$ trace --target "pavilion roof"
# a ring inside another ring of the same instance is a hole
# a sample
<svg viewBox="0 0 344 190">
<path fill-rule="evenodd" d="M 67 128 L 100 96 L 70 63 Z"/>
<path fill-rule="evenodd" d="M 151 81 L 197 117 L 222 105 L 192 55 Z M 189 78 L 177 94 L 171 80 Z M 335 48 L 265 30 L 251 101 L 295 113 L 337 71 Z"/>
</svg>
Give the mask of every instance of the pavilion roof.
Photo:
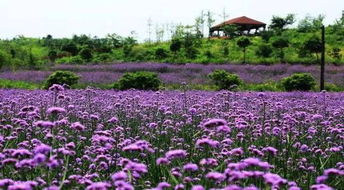
<svg viewBox="0 0 344 190">
<path fill-rule="evenodd" d="M 218 28 L 222 27 L 226 25 L 234 24 L 241 25 L 250 25 L 265 26 L 266 24 L 264 23 L 253 19 L 245 16 L 240 17 L 234 18 L 217 25 L 216 25 L 211 28 Z"/>
</svg>

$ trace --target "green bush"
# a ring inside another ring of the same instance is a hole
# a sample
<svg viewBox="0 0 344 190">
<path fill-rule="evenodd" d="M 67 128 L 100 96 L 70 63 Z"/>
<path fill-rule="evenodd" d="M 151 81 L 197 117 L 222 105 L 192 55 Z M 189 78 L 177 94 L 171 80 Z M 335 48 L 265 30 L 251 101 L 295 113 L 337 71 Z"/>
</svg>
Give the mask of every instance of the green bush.
<svg viewBox="0 0 344 190">
<path fill-rule="evenodd" d="M 10 55 L 8 54 L 4 51 L 0 50 L 0 69 L 4 66 L 9 64 L 10 62 Z"/>
<path fill-rule="evenodd" d="M 93 58 L 92 51 L 90 48 L 83 48 L 79 53 L 79 54 L 83 60 L 89 61 Z"/>
<path fill-rule="evenodd" d="M 133 72 L 125 73 L 118 81 L 118 83 L 115 83 L 114 86 L 115 87 L 121 90 L 131 89 L 132 88 L 142 90 L 158 90 L 159 86 L 160 86 L 161 82 L 157 74 L 152 72 L 140 71 L 138 72 Z"/>
<path fill-rule="evenodd" d="M 47 89 L 54 84 L 59 84 L 61 85 L 65 84 L 71 86 L 77 84 L 80 77 L 74 73 L 69 71 L 57 71 L 53 73 L 52 73 L 45 82 L 44 87 L 46 89 Z"/>
<path fill-rule="evenodd" d="M 288 77 L 284 78 L 283 78 L 281 82 L 283 87 L 288 91 L 308 91 L 312 89 L 316 84 L 315 80 L 310 73 L 295 73 Z"/>
<path fill-rule="evenodd" d="M 334 84 L 330 83 L 325 83 L 325 90 L 331 92 L 340 92 L 344 90 L 344 88 L 342 88 Z"/>
<path fill-rule="evenodd" d="M 56 60 L 56 63 L 59 64 L 83 64 L 84 62 L 84 60 L 79 56 L 72 56 L 70 57 L 64 57 Z"/>
<path fill-rule="evenodd" d="M 31 89 L 29 90 L 38 89 L 39 87 L 39 85 L 31 83 L 30 83 L 23 81 L 17 81 L 4 79 L 0 79 L 0 88 L 11 89 Z"/>
<path fill-rule="evenodd" d="M 235 88 L 243 83 L 239 76 L 236 74 L 231 74 L 224 70 L 215 70 L 215 71 L 209 74 L 208 76 L 214 83 L 218 88 L 219 89 L 225 89 L 230 90 Z"/>
<path fill-rule="evenodd" d="M 155 51 L 155 57 L 158 59 L 165 59 L 168 55 L 167 51 L 163 48 L 157 48 Z"/>
<path fill-rule="evenodd" d="M 257 53 L 255 54 L 259 57 L 267 58 L 270 57 L 273 51 L 270 45 L 266 44 L 262 44 L 258 46 L 258 48 L 255 53 Z"/>
</svg>

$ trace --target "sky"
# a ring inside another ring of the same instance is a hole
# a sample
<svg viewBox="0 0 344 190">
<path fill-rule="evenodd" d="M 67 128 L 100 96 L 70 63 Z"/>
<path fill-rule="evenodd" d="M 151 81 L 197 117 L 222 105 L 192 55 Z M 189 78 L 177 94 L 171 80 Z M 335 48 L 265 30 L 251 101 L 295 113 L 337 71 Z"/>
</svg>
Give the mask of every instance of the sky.
<svg viewBox="0 0 344 190">
<path fill-rule="evenodd" d="M 11 38 L 19 35 L 23 35 L 29 37 L 43 37 L 50 34 L 57 38 L 66 37 L 70 37 L 74 34 L 84 34 L 102 37 L 109 33 L 115 33 L 124 36 L 129 36 L 131 31 L 135 31 L 138 39 L 143 40 L 148 38 L 148 19 L 151 18 L 153 25 L 153 32 L 156 25 L 171 23 L 193 24 L 196 17 L 200 15 L 202 10 L 214 12 L 214 16 L 218 23 L 223 21 L 222 16 L 223 10 L 232 18 L 244 15 L 269 24 L 272 17 L 272 15 L 285 16 L 289 13 L 295 13 L 298 20 L 303 19 L 307 14 L 314 16 L 321 14 L 326 15 L 325 24 L 331 24 L 336 19 L 340 18 L 344 9 L 344 0 L 0 0 L 0 38 Z"/>
</svg>

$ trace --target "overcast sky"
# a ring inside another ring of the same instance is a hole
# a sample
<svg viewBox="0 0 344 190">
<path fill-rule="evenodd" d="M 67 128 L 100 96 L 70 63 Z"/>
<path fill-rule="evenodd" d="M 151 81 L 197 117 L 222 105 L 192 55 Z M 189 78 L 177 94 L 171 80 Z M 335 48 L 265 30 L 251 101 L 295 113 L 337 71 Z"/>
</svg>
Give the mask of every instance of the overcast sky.
<svg viewBox="0 0 344 190">
<path fill-rule="evenodd" d="M 141 40 L 148 37 L 147 21 L 150 17 L 154 24 L 174 23 L 193 24 L 195 18 L 199 15 L 202 10 L 209 10 L 215 13 L 215 17 L 218 23 L 222 21 L 220 15 L 225 7 L 230 18 L 236 17 L 244 15 L 264 22 L 269 23 L 271 19 L 272 15 L 284 16 L 288 13 L 295 13 L 298 19 L 302 18 L 307 14 L 314 16 L 320 14 L 326 15 L 325 24 L 331 24 L 336 19 L 340 18 L 344 9 L 344 0 L 0 0 L 0 38 L 11 38 L 17 35 L 22 35 L 32 37 L 43 37 L 50 33 L 54 37 L 70 37 L 74 34 L 81 34 L 96 35 L 102 37 L 109 33 L 116 33 L 125 36 L 129 35 L 130 31 L 136 31 L 137 35 Z"/>
</svg>

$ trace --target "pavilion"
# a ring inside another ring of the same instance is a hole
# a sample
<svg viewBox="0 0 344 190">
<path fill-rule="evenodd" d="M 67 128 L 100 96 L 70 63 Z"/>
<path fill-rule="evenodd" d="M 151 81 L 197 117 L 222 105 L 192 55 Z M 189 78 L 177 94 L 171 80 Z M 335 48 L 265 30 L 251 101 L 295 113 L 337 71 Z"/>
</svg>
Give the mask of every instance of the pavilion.
<svg viewBox="0 0 344 190">
<path fill-rule="evenodd" d="M 239 17 L 232 19 L 231 19 L 215 26 L 211 27 L 209 31 L 209 37 L 229 37 L 224 31 L 224 27 L 229 25 L 233 25 L 237 26 L 238 32 L 241 35 L 247 35 L 251 34 L 251 30 L 255 30 L 254 32 L 255 34 L 259 32 L 261 29 L 265 30 L 266 26 L 266 24 L 262 22 L 249 18 L 245 16 L 241 16 L 243 17 Z"/>
</svg>

